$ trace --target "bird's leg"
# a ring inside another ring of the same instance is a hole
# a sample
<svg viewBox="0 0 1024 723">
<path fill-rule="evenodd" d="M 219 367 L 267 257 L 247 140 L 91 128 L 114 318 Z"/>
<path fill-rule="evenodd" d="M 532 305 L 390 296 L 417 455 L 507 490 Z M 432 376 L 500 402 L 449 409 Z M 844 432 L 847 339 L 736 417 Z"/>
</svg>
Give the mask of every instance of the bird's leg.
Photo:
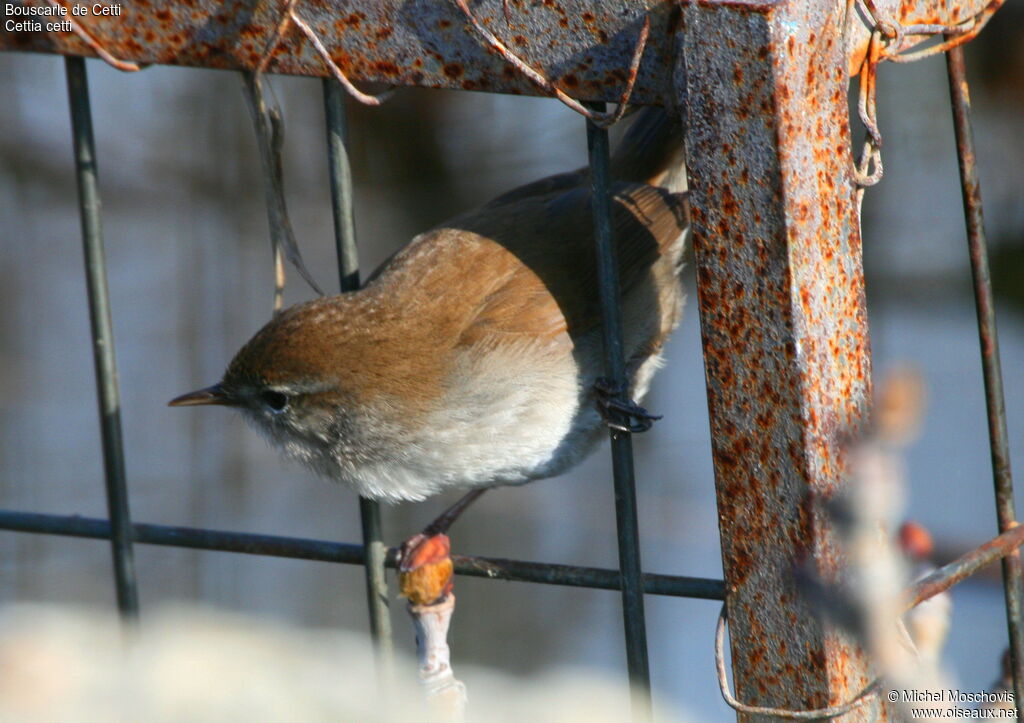
<svg viewBox="0 0 1024 723">
<path fill-rule="evenodd" d="M 596 407 L 601 417 L 607 426 L 616 430 L 629 433 L 640 433 L 648 431 L 656 420 L 660 420 L 663 416 L 650 414 L 647 410 L 630 400 L 623 401 L 617 398 L 625 391 L 624 385 L 617 385 L 607 378 L 601 377 L 595 381 L 593 386 L 596 396 Z M 613 419 L 610 413 L 612 409 L 626 416 L 627 421 L 624 425 Z"/>
<path fill-rule="evenodd" d="M 462 497 L 427 526 L 421 534 L 431 536 L 445 533 L 464 511 L 486 491 L 486 488 L 478 488 L 469 492 Z"/>
<path fill-rule="evenodd" d="M 446 532 L 466 508 L 484 493 L 485 489 L 476 489 L 465 495 L 417 534 L 407 540 L 400 548 L 398 567 L 401 594 L 408 599 L 408 610 L 415 628 L 420 681 L 424 687 L 427 699 L 444 720 L 461 720 L 467 697 L 465 685 L 454 676 L 447 634 L 455 605 L 455 596 L 453 592 L 453 565 L 450 555 L 450 541 Z"/>
<path fill-rule="evenodd" d="M 400 589 L 403 596 L 408 598 L 413 605 L 430 605 L 444 600 L 453 588 L 453 566 L 450 556 L 450 541 L 446 532 L 468 506 L 481 496 L 486 489 L 474 489 L 465 495 L 417 534 L 405 541 L 400 548 L 398 565 Z"/>
</svg>

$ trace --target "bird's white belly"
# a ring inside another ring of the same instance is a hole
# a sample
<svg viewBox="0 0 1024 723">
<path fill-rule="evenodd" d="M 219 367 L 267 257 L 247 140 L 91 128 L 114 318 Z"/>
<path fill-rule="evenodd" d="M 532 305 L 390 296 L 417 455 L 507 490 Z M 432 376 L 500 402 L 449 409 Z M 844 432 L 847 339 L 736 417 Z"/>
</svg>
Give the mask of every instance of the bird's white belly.
<svg viewBox="0 0 1024 723">
<path fill-rule="evenodd" d="M 363 494 L 394 500 L 418 500 L 449 488 L 466 488 L 521 483 L 559 474 L 583 457 L 593 445 L 585 443 L 599 425 L 599 414 L 583 401 L 587 392 L 581 388 L 575 363 L 569 358 L 562 358 L 560 364 L 526 365 L 519 358 L 499 359 L 491 355 L 482 368 L 469 369 L 451 386 L 437 412 L 431 413 L 417 431 L 384 460 L 358 467 L 350 480 Z"/>
<path fill-rule="evenodd" d="M 595 407 L 591 386 L 594 379 L 580 374 L 575 360 L 567 357 L 545 365 L 516 363 L 521 360 L 490 357 L 487 365 L 450 391 L 437 412 L 431 415 L 425 424 L 417 425 L 417 433 L 389 447 L 391 453 L 355 465 L 346 464 L 345 480 L 366 496 L 393 501 L 419 500 L 448 489 L 514 485 L 558 475 L 578 463 L 594 449 L 606 429 Z M 638 402 L 645 396 L 653 373 L 661 364 L 661 354 L 653 354 L 633 371 L 631 395 Z"/>
</svg>

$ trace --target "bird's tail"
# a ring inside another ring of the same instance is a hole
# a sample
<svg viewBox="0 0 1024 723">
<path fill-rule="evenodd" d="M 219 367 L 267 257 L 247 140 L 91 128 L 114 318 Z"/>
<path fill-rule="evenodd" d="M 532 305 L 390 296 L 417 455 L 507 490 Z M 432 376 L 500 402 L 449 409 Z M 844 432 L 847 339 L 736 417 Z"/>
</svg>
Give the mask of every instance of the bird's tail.
<svg viewBox="0 0 1024 723">
<path fill-rule="evenodd" d="M 619 143 L 611 159 L 611 175 L 614 180 L 646 184 L 663 187 L 673 192 L 681 192 L 687 189 L 682 123 L 677 116 L 666 109 L 652 106 L 641 109 Z"/>
</svg>

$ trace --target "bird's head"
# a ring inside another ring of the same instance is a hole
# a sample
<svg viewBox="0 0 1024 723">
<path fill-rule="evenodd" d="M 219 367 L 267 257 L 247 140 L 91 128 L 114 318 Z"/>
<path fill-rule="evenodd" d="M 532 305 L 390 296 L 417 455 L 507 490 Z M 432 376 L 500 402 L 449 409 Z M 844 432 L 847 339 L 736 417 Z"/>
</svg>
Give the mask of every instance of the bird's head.
<svg viewBox="0 0 1024 723">
<path fill-rule="evenodd" d="M 346 340 L 347 323 L 338 323 L 339 308 L 321 300 L 292 307 L 277 315 L 239 350 L 218 383 L 177 397 L 169 402 L 169 406 L 221 405 L 237 408 L 261 431 L 285 447 L 301 445 L 302 449 L 294 448 L 287 450 L 300 457 L 324 452 L 319 446 L 328 445 L 340 432 L 345 420 L 345 410 L 351 406 L 352 395 L 342 382 L 346 375 L 347 360 L 354 351 Z"/>
</svg>

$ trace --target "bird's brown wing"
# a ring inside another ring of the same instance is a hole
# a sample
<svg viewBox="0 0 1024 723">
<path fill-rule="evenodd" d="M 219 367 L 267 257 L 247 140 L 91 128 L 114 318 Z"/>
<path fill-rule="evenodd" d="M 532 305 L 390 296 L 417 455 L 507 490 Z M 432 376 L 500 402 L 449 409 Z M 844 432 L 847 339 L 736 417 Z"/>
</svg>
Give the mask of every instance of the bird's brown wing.
<svg viewBox="0 0 1024 723">
<path fill-rule="evenodd" d="M 567 192 L 522 199 L 499 206 L 492 205 L 454 220 L 445 227 L 460 230 L 466 247 L 461 252 L 480 255 L 481 265 L 475 273 L 482 283 L 477 310 L 467 322 L 459 343 L 473 345 L 491 336 L 515 334 L 570 342 L 599 325 L 600 321 L 592 215 L 587 189 L 576 189 Z M 688 225 L 686 197 L 658 188 L 636 184 L 617 184 L 613 189 L 613 220 L 621 288 L 624 299 L 635 293 L 658 294 L 652 274 L 674 275 L 680 251 L 679 238 Z M 503 253 L 494 254 L 494 245 L 502 247 Z"/>
</svg>

